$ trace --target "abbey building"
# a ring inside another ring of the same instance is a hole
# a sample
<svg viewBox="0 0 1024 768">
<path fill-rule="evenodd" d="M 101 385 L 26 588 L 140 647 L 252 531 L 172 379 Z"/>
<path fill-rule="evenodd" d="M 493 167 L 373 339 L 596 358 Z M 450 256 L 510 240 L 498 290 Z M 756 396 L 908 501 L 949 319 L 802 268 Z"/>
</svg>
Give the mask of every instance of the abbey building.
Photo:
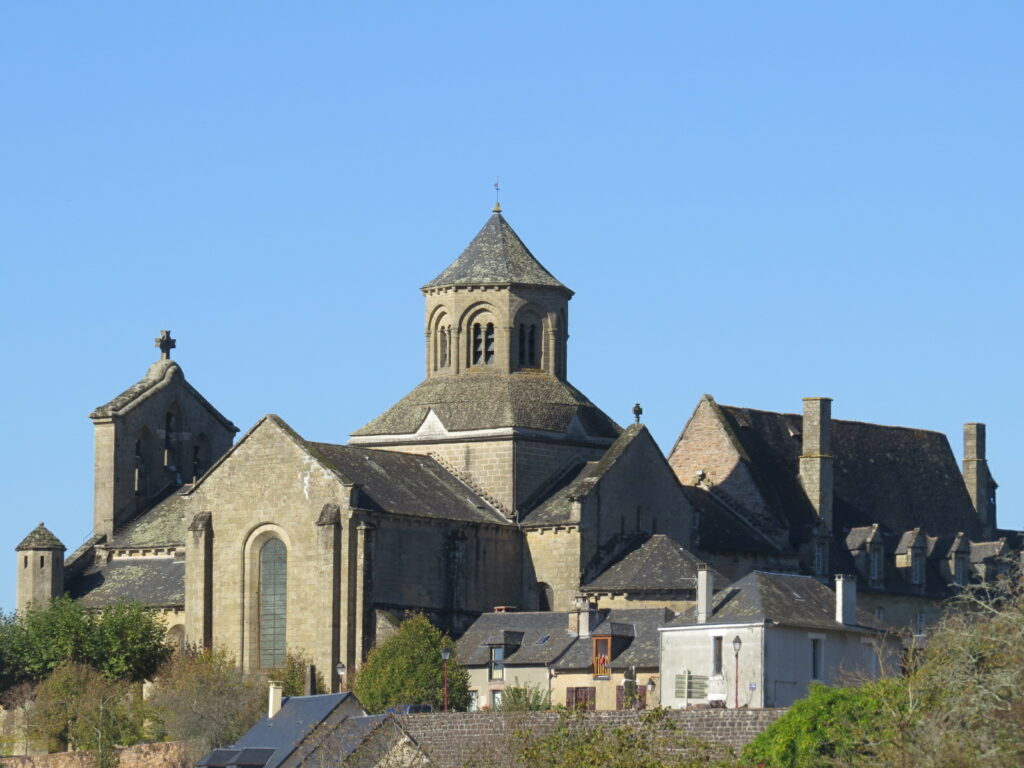
<svg viewBox="0 0 1024 768">
<path fill-rule="evenodd" d="M 757 568 L 814 574 L 855 573 L 878 610 L 901 624 L 936 615 L 938 602 L 966 580 L 985 577 L 1003 555 L 1020 547 L 1019 535 L 996 527 L 993 481 L 984 454 L 984 425 L 967 425 L 968 455 L 961 475 L 944 435 L 832 419 L 828 399 L 809 398 L 802 416 L 720 406 L 709 396 L 701 400 L 667 458 L 641 423 L 620 427 L 568 381 L 570 289 L 547 272 L 497 210 L 459 257 L 425 286 L 425 378 L 411 392 L 341 444 L 308 441 L 275 415 L 265 416 L 236 441 L 237 427 L 191 386 L 171 354 L 175 342 L 167 331 L 156 341 L 161 355 L 140 381 L 90 414 L 95 429 L 94 534 L 72 554 L 41 523 L 18 547 L 18 608 L 66 592 L 95 608 L 127 596 L 160 609 L 175 640 L 227 649 L 248 669 L 275 668 L 291 648 L 311 654 L 320 670 L 356 669 L 374 643 L 413 610 L 457 634 L 494 607 L 532 611 L 565 611 L 583 602 L 610 607 L 665 607 L 680 611 L 693 603 L 698 565 L 709 562 L 721 587 Z"/>
</svg>

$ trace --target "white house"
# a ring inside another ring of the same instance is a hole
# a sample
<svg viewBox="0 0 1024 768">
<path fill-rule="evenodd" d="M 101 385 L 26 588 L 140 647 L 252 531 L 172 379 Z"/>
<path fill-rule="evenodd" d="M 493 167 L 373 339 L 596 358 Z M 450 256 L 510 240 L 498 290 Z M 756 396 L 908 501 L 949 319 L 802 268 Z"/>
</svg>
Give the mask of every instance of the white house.
<svg viewBox="0 0 1024 768">
<path fill-rule="evenodd" d="M 675 708 L 709 703 L 731 707 L 784 707 L 805 696 L 810 682 L 841 685 L 879 676 L 897 661 L 900 644 L 881 622 L 856 608 L 856 582 L 853 576 L 837 576 L 835 593 L 811 576 L 754 571 L 712 597 L 710 571 L 698 572 L 697 604 L 660 629 L 661 706 Z"/>
</svg>

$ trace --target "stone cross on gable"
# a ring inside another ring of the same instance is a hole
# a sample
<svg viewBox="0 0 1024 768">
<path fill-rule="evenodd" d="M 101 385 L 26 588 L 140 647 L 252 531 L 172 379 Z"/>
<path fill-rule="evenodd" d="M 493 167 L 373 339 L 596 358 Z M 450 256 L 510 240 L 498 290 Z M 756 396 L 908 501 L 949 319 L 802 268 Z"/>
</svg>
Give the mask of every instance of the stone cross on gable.
<svg viewBox="0 0 1024 768">
<path fill-rule="evenodd" d="M 161 360 L 170 360 L 170 351 L 176 347 L 176 340 L 171 337 L 169 330 L 162 330 L 160 336 L 155 339 L 155 346 L 159 348 L 161 352 Z"/>
</svg>

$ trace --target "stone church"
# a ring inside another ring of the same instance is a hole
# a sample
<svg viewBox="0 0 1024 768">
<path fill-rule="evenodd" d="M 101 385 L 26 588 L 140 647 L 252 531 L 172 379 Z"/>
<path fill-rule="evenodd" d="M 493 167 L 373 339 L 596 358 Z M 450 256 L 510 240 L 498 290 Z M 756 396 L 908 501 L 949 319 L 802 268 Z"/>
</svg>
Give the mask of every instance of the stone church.
<svg viewBox="0 0 1024 768">
<path fill-rule="evenodd" d="M 306 440 L 276 415 L 266 415 L 236 441 L 237 427 L 193 387 L 171 355 L 175 342 L 166 330 L 156 342 L 161 355 L 140 381 L 90 414 L 95 433 L 94 534 L 72 554 L 41 523 L 18 547 L 18 608 L 67 592 L 91 608 L 129 597 L 163 611 L 173 641 L 227 649 L 248 669 L 273 669 L 292 648 L 312 656 L 319 670 L 356 669 L 372 645 L 410 611 L 422 611 L 447 630 L 458 634 L 482 613 L 494 610 L 567 611 L 582 600 L 605 608 L 692 605 L 698 565 L 710 563 L 720 587 L 756 568 L 828 575 L 851 571 L 893 619 L 908 625 L 970 578 L 985 578 L 1001 555 L 1020 549 L 1019 534 L 996 529 L 994 484 L 984 456 L 984 425 L 968 425 L 964 480 L 944 435 L 833 420 L 827 398 L 808 398 L 802 417 L 721 406 L 705 396 L 667 458 L 640 421 L 623 429 L 568 382 L 569 302 L 573 294 L 534 257 L 497 209 L 457 259 L 425 286 L 425 378 L 410 393 L 339 445 Z"/>
</svg>

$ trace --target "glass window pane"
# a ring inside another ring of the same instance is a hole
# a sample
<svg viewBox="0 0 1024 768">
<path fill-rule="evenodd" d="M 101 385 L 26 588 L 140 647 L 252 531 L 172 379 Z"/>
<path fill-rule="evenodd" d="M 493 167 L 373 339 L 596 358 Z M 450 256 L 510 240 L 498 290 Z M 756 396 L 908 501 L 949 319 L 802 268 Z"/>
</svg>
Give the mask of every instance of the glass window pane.
<svg viewBox="0 0 1024 768">
<path fill-rule="evenodd" d="M 285 658 L 287 574 L 286 573 L 287 559 L 286 546 L 278 539 L 269 539 L 260 551 L 259 604 L 259 649 L 260 667 L 265 669 L 283 665 Z"/>
</svg>

